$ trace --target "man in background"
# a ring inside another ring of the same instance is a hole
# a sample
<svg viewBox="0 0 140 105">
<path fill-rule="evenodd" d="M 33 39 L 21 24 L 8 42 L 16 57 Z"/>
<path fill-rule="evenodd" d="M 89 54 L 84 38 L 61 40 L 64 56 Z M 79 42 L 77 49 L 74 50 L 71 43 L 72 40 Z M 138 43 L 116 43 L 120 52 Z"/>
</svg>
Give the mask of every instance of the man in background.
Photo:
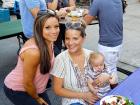
<svg viewBox="0 0 140 105">
<path fill-rule="evenodd" d="M 42 10 L 46 10 L 47 8 L 45 0 L 19 0 L 20 13 L 21 17 L 21 21 L 24 35 L 24 41 L 25 41 L 32 37 L 33 35 L 33 24 L 38 12 L 38 11 Z"/>
<path fill-rule="evenodd" d="M 117 73 L 117 69 L 116 64 L 117 66 L 118 58 L 119 58 L 122 45 L 123 39 L 123 10 L 122 1 L 120 0 L 93 0 L 92 5 L 90 7 L 89 11 L 87 15 L 85 15 L 84 19 L 88 25 L 90 23 L 97 18 L 98 18 L 99 24 L 99 35 L 98 48 L 99 52 L 101 52 L 105 57 L 105 62 L 107 67 L 112 71 Z M 118 80 L 115 81 L 118 82 Z"/>
</svg>

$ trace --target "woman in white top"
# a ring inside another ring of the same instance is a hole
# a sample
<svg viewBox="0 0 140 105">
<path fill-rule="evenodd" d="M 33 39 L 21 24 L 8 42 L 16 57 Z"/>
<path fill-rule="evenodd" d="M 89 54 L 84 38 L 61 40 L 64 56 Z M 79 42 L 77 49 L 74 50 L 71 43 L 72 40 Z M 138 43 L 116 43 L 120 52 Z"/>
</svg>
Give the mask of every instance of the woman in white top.
<svg viewBox="0 0 140 105">
<path fill-rule="evenodd" d="M 83 48 L 82 47 L 83 44 L 85 39 L 85 24 L 82 21 L 78 22 L 74 22 L 66 23 L 65 43 L 67 48 L 67 50 L 61 53 L 56 57 L 53 69 L 51 73 L 53 76 L 53 82 L 54 82 L 53 86 L 54 92 L 58 95 L 63 97 L 62 100 L 62 105 L 88 105 L 88 103 L 92 104 L 98 99 L 97 96 L 88 91 L 87 84 L 87 80 L 85 77 L 85 69 L 88 69 L 88 61 L 89 55 L 91 51 Z"/>
</svg>

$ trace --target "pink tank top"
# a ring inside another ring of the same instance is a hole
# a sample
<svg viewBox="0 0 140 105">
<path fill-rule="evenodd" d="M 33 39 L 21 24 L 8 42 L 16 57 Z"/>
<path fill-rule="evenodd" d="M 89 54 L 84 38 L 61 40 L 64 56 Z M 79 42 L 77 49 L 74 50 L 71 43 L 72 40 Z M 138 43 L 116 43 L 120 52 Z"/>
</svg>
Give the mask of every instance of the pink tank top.
<svg viewBox="0 0 140 105">
<path fill-rule="evenodd" d="M 18 58 L 17 66 L 16 64 L 16 66 L 7 76 L 4 81 L 4 84 L 9 88 L 16 91 L 25 91 L 23 84 L 23 62 L 20 57 L 20 56 Z M 36 76 L 35 74 L 34 83 L 38 94 L 39 93 L 43 93 L 45 91 L 47 83 L 48 83 L 49 75 L 49 73 L 48 73 L 44 75 L 43 76 L 40 72 L 40 69 L 38 65 L 37 69 Z M 19 55 L 27 49 L 37 49 L 39 48 L 35 45 L 31 45 L 33 46 L 24 47 L 22 48 Z M 54 61 L 54 54 L 51 61 L 51 65 L 53 65 Z M 51 68 L 52 70 L 52 67 Z"/>
</svg>

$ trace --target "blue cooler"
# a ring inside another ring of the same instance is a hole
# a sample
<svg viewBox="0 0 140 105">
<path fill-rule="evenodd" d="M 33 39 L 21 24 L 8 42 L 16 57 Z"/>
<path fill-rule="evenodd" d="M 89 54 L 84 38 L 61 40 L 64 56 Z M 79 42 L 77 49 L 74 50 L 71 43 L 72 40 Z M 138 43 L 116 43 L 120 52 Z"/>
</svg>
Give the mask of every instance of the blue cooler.
<svg viewBox="0 0 140 105">
<path fill-rule="evenodd" d="M 3 22 L 10 21 L 10 14 L 9 9 L 1 8 L 0 9 L 0 23 Z"/>
</svg>

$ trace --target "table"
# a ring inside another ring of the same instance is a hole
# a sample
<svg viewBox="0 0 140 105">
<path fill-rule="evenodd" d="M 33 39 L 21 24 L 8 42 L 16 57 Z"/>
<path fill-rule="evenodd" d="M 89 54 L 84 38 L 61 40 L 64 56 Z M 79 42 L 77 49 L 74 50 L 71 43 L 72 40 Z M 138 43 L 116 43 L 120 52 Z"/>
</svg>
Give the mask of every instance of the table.
<svg viewBox="0 0 140 105">
<path fill-rule="evenodd" d="M 0 23 L 0 40 L 3 39 L 12 37 L 17 36 L 23 34 L 22 29 L 21 21 L 19 20 L 13 20 L 15 21 L 11 21 Z"/>
<path fill-rule="evenodd" d="M 98 20 L 94 20 L 89 24 L 87 25 L 94 25 L 99 24 Z M 60 19 L 60 23 L 59 21 L 60 24 L 65 24 L 67 22 L 66 19 Z M 82 16 L 81 20 L 83 18 Z M 69 18 L 71 18 L 70 16 Z M 66 16 L 66 18 L 67 18 L 67 17 Z"/>
<path fill-rule="evenodd" d="M 16 36 L 18 40 L 19 46 L 19 50 L 21 47 L 21 45 L 20 40 L 24 34 L 23 33 L 22 29 L 21 20 L 20 19 L 18 20 L 11 21 L 0 23 L 0 40 L 12 37 L 15 37 Z"/>
<path fill-rule="evenodd" d="M 140 68 L 137 69 L 129 76 L 115 88 L 107 94 L 110 95 L 119 95 L 127 97 L 134 102 L 135 105 L 140 105 L 140 82 L 139 84 L 140 78 Z M 94 105 L 99 105 L 99 100 L 98 102 Z"/>
</svg>

